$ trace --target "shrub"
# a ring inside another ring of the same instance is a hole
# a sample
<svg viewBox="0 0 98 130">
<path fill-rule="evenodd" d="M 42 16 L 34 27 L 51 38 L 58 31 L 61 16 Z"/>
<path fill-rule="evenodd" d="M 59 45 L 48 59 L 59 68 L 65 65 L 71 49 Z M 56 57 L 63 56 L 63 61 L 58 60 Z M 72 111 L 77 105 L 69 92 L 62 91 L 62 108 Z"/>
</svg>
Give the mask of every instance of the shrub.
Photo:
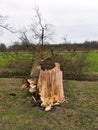
<svg viewBox="0 0 98 130">
<path fill-rule="evenodd" d="M 68 77 L 70 79 L 75 79 L 79 80 L 83 74 L 85 71 L 86 73 L 87 68 L 88 70 L 89 64 L 89 63 L 87 59 L 89 52 L 90 51 L 81 51 L 79 52 L 73 52 L 75 53 L 71 52 L 70 51 L 70 55 L 69 60 L 65 61 L 64 66 L 64 71 L 63 69 L 64 73 L 64 77 Z"/>
<path fill-rule="evenodd" d="M 77 79 L 79 80 L 88 67 L 88 65 L 89 65 L 87 60 L 88 52 L 84 52 L 85 51 L 81 52 L 74 52 L 76 53 L 70 52 L 70 56 L 68 57 L 67 57 L 63 55 L 58 55 L 50 57 L 46 59 L 41 63 L 42 69 L 52 69 L 54 67 L 54 63 L 56 62 L 60 63 L 61 67 L 62 72 L 63 70 L 63 75 L 64 79 Z"/>
</svg>

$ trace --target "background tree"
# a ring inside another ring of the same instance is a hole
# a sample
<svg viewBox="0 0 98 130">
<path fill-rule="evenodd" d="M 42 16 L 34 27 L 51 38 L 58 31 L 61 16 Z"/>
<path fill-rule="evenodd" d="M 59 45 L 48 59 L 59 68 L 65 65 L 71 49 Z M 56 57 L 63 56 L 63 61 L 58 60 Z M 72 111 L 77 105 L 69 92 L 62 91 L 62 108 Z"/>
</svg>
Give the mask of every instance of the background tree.
<svg viewBox="0 0 98 130">
<path fill-rule="evenodd" d="M 33 37 L 38 40 L 39 45 L 41 46 L 40 50 L 41 58 L 43 58 L 43 54 L 44 44 L 46 40 L 53 39 L 50 37 L 52 37 L 54 33 L 54 29 L 53 25 L 44 23 L 44 21 L 40 12 L 39 7 L 35 7 L 34 9 L 35 13 L 35 16 L 32 24 L 31 25 L 31 30 L 33 33 Z"/>
<path fill-rule="evenodd" d="M 27 35 L 28 31 L 26 28 L 23 28 L 23 29 L 19 31 L 21 35 L 19 38 L 23 44 L 29 44 L 30 43 L 29 39 Z"/>
<path fill-rule="evenodd" d="M 0 15 L 0 31 L 2 35 L 4 29 L 5 30 L 12 32 L 13 33 L 16 31 L 12 28 L 14 27 L 10 25 L 11 24 L 6 23 L 6 21 L 8 18 L 8 16 L 4 16 Z"/>
<path fill-rule="evenodd" d="M 7 49 L 5 44 L 1 43 L 0 46 L 0 50 L 1 52 L 5 52 Z"/>
</svg>

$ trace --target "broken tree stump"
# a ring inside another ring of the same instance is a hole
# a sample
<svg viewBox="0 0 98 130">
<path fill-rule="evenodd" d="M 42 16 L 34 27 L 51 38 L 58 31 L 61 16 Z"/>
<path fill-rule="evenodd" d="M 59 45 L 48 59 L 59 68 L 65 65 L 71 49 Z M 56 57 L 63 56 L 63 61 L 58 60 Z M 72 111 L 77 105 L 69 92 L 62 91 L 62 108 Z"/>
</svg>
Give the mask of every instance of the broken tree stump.
<svg viewBox="0 0 98 130">
<path fill-rule="evenodd" d="M 65 100 L 63 85 L 63 75 L 61 70 L 60 69 L 60 65 L 59 63 L 55 63 L 55 67 L 54 68 L 50 70 L 46 70 L 46 69 L 44 70 L 40 69 L 40 71 L 38 81 L 37 87 L 38 87 L 39 92 L 42 103 L 41 105 L 44 107 L 45 107 L 45 111 L 46 111 L 50 110 L 53 105 L 63 103 Z"/>
</svg>

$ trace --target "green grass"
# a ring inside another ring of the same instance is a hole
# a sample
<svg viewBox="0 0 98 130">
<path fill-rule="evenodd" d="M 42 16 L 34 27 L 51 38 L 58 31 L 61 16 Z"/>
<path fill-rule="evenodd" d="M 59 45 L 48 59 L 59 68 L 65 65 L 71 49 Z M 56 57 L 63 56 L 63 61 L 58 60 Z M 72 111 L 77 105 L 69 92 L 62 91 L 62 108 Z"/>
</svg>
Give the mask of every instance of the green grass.
<svg viewBox="0 0 98 130">
<path fill-rule="evenodd" d="M 17 60 L 22 60 L 20 59 L 24 60 L 23 59 L 25 60 L 32 61 L 32 53 L 26 52 L 17 52 L 19 53 L 11 52 L 10 53 L 6 52 L 4 53 L 0 52 L 0 69 L 5 68 L 5 64 L 6 66 L 9 62 Z M 98 72 L 98 51 L 96 50 L 92 51 L 90 51 L 87 60 L 88 58 L 89 65 L 88 72 Z M 61 52 L 62 55 L 63 53 L 66 57 L 70 57 L 70 56 L 74 57 L 74 54 L 70 55 L 66 50 L 65 52 Z"/>
<path fill-rule="evenodd" d="M 37 107 L 32 107 L 32 105 L 30 99 L 26 97 L 26 90 L 23 94 L 20 90 L 21 83 L 21 79 L 9 78 L 4 78 L 0 79 L 0 130 L 97 130 L 98 128 L 98 82 L 93 82 L 81 81 L 83 82 L 75 81 L 66 81 L 64 84 L 65 95 L 67 96 L 69 103 L 67 104 L 62 104 L 61 107 L 56 107 L 54 111 L 50 112 L 45 112 L 41 110 Z M 13 97 L 9 94 L 14 93 L 17 95 Z"/>
<path fill-rule="evenodd" d="M 4 67 L 6 65 L 10 62 L 12 61 L 24 59 L 30 61 L 32 60 L 32 55 L 34 54 L 27 52 L 29 53 L 25 52 L 17 52 L 19 53 L 11 52 L 6 52 L 4 53 L 0 52 L 0 68 Z"/>
<path fill-rule="evenodd" d="M 89 67 L 89 72 L 98 72 L 98 51 L 94 50 L 96 51 L 92 51 L 89 53 L 88 60 L 90 63 L 91 67 Z"/>
</svg>

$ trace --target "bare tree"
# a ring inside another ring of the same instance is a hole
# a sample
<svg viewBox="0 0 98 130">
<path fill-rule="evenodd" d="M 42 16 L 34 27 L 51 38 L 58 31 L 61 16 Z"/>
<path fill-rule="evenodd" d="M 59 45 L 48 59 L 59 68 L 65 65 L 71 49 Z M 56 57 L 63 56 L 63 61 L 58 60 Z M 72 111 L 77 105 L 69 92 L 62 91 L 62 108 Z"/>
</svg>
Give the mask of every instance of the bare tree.
<svg viewBox="0 0 98 130">
<path fill-rule="evenodd" d="M 22 35 L 18 38 L 22 41 L 23 44 L 29 44 L 30 43 L 29 39 L 27 35 L 28 31 L 26 28 L 23 28 L 23 29 L 18 32 Z"/>
<path fill-rule="evenodd" d="M 34 38 L 38 40 L 39 40 L 39 45 L 41 45 L 41 55 L 43 59 L 43 48 L 45 41 L 45 40 L 49 39 L 48 40 L 52 38 L 50 37 L 52 37 L 54 33 L 54 29 L 53 25 L 44 23 L 44 21 L 42 17 L 40 12 L 39 7 L 35 7 L 34 9 L 35 13 L 36 14 L 32 24 L 31 25 L 31 30 L 33 33 Z"/>
<path fill-rule="evenodd" d="M 11 24 L 6 23 L 6 21 L 8 17 L 9 16 L 4 16 L 0 15 L 0 31 L 2 35 L 4 29 L 5 30 L 12 32 L 10 33 L 14 33 L 16 31 L 12 28 L 14 27 L 10 25 Z"/>
<path fill-rule="evenodd" d="M 67 33 L 63 38 L 64 44 L 67 44 Z"/>
</svg>

